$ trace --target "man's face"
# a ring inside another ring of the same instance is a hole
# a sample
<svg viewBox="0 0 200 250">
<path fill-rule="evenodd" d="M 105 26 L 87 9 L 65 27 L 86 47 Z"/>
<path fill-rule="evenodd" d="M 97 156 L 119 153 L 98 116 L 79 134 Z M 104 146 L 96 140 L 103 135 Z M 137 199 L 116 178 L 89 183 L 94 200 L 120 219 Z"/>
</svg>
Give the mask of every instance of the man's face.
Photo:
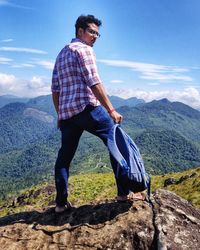
<svg viewBox="0 0 200 250">
<path fill-rule="evenodd" d="M 79 31 L 79 33 L 78 38 L 80 39 L 88 45 L 92 47 L 94 44 L 97 38 L 100 36 L 98 32 L 99 31 L 99 27 L 95 24 L 93 23 L 89 23 L 88 26 L 84 32 L 84 30 L 80 28 Z"/>
</svg>

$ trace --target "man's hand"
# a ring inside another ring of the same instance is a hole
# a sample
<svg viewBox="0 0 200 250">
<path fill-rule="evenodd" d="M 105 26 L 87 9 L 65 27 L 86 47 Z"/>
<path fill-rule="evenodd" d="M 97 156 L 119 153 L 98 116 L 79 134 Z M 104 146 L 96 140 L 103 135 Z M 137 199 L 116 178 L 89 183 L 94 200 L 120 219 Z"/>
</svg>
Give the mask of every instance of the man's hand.
<svg viewBox="0 0 200 250">
<path fill-rule="evenodd" d="M 116 111 L 115 110 L 111 113 L 110 114 L 111 119 L 112 118 L 115 123 L 121 123 L 123 119 L 123 116 Z"/>
<path fill-rule="evenodd" d="M 91 87 L 91 89 L 96 97 L 105 108 L 108 112 L 110 116 L 116 124 L 117 123 L 121 123 L 123 118 L 121 114 L 120 114 L 114 109 L 112 104 L 109 99 L 105 91 L 104 86 L 100 83 Z"/>
</svg>

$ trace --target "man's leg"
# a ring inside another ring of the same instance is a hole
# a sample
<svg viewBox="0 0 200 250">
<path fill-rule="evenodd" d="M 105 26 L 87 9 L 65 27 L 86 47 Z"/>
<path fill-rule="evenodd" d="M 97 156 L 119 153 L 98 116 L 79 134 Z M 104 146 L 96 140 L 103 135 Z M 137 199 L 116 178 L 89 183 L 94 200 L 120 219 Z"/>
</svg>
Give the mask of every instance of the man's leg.
<svg viewBox="0 0 200 250">
<path fill-rule="evenodd" d="M 83 131 L 82 129 L 74 124 L 70 120 L 62 121 L 61 126 L 61 134 L 62 138 L 61 143 L 61 147 L 58 153 L 58 155 L 55 166 L 55 181 L 57 194 L 56 197 L 56 205 L 60 207 L 67 205 L 68 189 L 69 167 L 72 160 L 76 151 L 80 137 Z"/>
<path fill-rule="evenodd" d="M 108 135 L 110 131 L 114 124 L 112 120 L 106 111 L 101 107 L 102 110 L 96 114 L 97 113 L 93 112 L 93 116 L 95 124 L 97 122 L 94 132 L 98 137 L 102 139 L 105 145 L 107 146 L 107 143 Z M 127 186 L 127 182 L 125 178 L 121 175 L 122 172 L 120 168 L 118 171 L 118 164 L 114 157 L 110 154 L 110 160 L 113 171 L 115 175 L 116 182 L 117 188 L 117 192 L 118 196 L 127 196 L 129 193 L 129 189 Z M 117 170 L 118 172 L 118 177 L 117 174 Z"/>
<path fill-rule="evenodd" d="M 78 122 L 79 125 L 86 130 L 102 139 L 105 145 L 107 146 L 107 140 L 110 129 L 112 128 L 114 124 L 112 120 L 108 114 L 102 106 L 94 107 L 88 106 L 84 111 L 74 118 L 74 122 Z M 121 174 L 121 170 L 119 170 L 119 175 L 116 179 L 117 188 L 118 192 L 118 196 L 126 196 L 129 194 L 129 190 L 127 186 L 127 181 L 126 181 Z M 117 161 L 110 155 L 111 164 L 114 172 L 116 178 L 117 168 Z"/>
</svg>

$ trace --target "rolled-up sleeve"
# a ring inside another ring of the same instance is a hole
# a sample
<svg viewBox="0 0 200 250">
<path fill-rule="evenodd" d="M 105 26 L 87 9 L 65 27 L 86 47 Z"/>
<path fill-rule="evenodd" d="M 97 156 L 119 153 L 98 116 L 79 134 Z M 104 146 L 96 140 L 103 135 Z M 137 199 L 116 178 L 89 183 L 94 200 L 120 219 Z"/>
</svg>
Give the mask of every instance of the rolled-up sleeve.
<svg viewBox="0 0 200 250">
<path fill-rule="evenodd" d="M 92 48 L 88 46 L 88 48 L 83 50 L 78 51 L 78 58 L 83 79 L 85 80 L 86 84 L 90 87 L 99 83 L 101 83 L 101 80 L 99 76 L 96 64 L 96 60 L 94 52 Z"/>
<path fill-rule="evenodd" d="M 51 89 L 52 92 L 60 92 L 60 86 L 59 81 L 58 74 L 56 66 L 56 63 L 53 70 L 52 78 L 52 82 Z"/>
</svg>

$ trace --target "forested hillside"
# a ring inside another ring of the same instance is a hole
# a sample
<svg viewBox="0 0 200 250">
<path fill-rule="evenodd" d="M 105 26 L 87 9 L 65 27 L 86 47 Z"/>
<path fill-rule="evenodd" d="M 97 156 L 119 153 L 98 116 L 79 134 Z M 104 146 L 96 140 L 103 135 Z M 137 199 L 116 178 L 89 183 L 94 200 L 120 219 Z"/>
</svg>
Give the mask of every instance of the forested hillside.
<svg viewBox="0 0 200 250">
<path fill-rule="evenodd" d="M 44 179 L 52 178 L 54 170 L 54 164 L 60 144 L 60 134 L 56 127 L 56 117 L 51 98 L 51 96 L 42 96 L 29 100 L 27 104 L 21 103 L 12 103 L 0 108 L 0 187 L 2 191 L 1 195 L 24 188 L 37 183 Z M 158 101 L 154 101 L 150 103 L 141 103 L 134 107 L 126 106 L 117 109 L 124 117 L 122 127 L 134 140 L 139 147 L 147 170 L 151 174 L 160 174 L 185 170 L 200 165 L 200 112 L 182 103 L 172 103 L 165 99 Z M 107 172 L 111 171 L 108 154 L 105 146 L 99 139 L 85 132 L 82 137 L 75 157 L 71 165 L 71 173 Z"/>
<path fill-rule="evenodd" d="M 0 153 L 7 152 L 13 149 L 18 149 L 22 147 L 22 146 L 26 146 L 37 141 L 42 138 L 46 138 L 51 132 L 54 127 L 55 127 L 54 122 L 55 118 L 47 113 L 42 111 L 38 109 L 29 108 L 29 106 L 23 103 L 10 103 L 0 109 Z"/>
</svg>

